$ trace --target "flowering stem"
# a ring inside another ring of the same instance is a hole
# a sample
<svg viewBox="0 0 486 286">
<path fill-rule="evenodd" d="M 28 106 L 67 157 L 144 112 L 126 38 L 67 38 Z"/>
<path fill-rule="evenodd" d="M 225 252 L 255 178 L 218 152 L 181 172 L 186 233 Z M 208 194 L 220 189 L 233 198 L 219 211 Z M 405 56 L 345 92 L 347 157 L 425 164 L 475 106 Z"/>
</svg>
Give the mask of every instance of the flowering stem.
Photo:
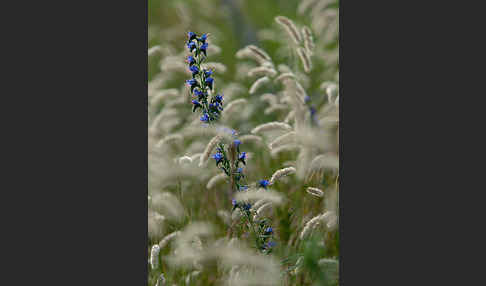
<svg viewBox="0 0 486 286">
<path fill-rule="evenodd" d="M 196 50 L 198 51 L 198 55 L 196 57 L 196 65 L 199 71 L 198 75 L 195 76 L 198 77 L 200 86 L 203 91 L 206 89 L 205 83 L 204 74 L 201 69 L 201 64 L 203 60 L 202 55 L 202 54 L 200 51 L 200 46 L 202 46 L 198 43 L 196 43 Z M 205 98 L 202 102 L 203 106 L 203 111 L 206 113 L 208 113 L 209 109 L 207 100 Z"/>
<path fill-rule="evenodd" d="M 230 162 L 231 162 L 229 171 L 231 175 L 230 181 L 231 187 L 230 191 L 233 193 L 237 191 L 236 185 L 235 182 L 235 170 L 237 170 L 237 168 L 235 168 L 236 158 L 236 149 L 234 145 L 234 143 L 232 143 L 228 151 L 229 151 Z"/>
<path fill-rule="evenodd" d="M 257 250 L 258 249 L 260 249 L 259 237 L 258 237 L 253 225 L 251 218 L 249 214 L 249 211 L 245 211 L 247 219 L 248 219 L 249 228 L 250 228 L 252 232 L 254 237 L 255 237 L 255 242 Z"/>
</svg>

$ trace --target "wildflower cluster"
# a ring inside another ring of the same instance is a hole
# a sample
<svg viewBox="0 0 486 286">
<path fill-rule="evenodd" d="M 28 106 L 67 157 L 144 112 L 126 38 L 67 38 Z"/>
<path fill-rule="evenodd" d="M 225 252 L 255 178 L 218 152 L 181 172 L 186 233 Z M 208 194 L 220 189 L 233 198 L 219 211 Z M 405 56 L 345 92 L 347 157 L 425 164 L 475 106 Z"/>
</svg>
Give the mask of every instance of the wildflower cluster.
<svg viewBox="0 0 486 286">
<path fill-rule="evenodd" d="M 188 40 L 186 45 L 191 55 L 188 56 L 186 61 L 192 74 L 192 78 L 186 81 L 190 88 L 191 93 L 194 99 L 192 100 L 193 108 L 193 112 L 200 109 L 202 113 L 200 120 L 207 123 L 218 120 L 223 109 L 223 96 L 219 94 L 213 96 L 214 80 L 212 76 L 214 70 L 202 68 L 201 65 L 207 57 L 207 52 L 208 44 L 206 41 L 208 36 L 204 33 L 200 38 L 193 32 L 188 32 Z"/>
<path fill-rule="evenodd" d="M 276 242 L 273 239 L 273 228 L 267 224 L 267 221 L 268 220 L 264 219 L 258 222 L 258 231 L 260 243 L 260 249 L 258 249 L 264 253 L 270 254 L 274 246 L 276 246 Z"/>
<path fill-rule="evenodd" d="M 244 183 L 245 177 L 243 170 L 240 164 L 246 166 L 246 152 L 241 152 L 240 149 L 241 141 L 235 137 L 236 132 L 233 131 L 233 141 L 227 146 L 222 142 L 219 143 L 215 154 L 212 155 L 217 167 L 221 169 L 231 180 L 232 188 L 237 191 L 244 191 L 248 190 L 248 185 Z M 244 201 L 239 202 L 234 199 L 232 200 L 233 210 L 238 209 L 242 212 L 247 220 L 248 226 L 254 237 L 256 248 L 263 253 L 270 253 L 275 245 L 275 241 L 272 241 L 273 233 L 273 229 L 270 225 L 267 219 L 255 219 L 255 210 L 252 210 L 252 204 Z M 268 180 L 260 180 L 257 185 L 267 190 L 268 185 L 270 184 Z"/>
<path fill-rule="evenodd" d="M 243 179 L 245 178 L 242 167 L 240 167 L 240 164 L 246 165 L 246 159 L 247 157 L 246 152 L 241 152 L 240 147 L 241 141 L 235 138 L 234 138 L 233 142 L 226 149 L 224 141 L 219 143 L 216 151 L 218 152 L 212 155 L 215 160 L 217 167 L 224 171 L 225 174 L 232 179 L 232 182 L 235 190 L 239 191 L 248 189 L 248 186 L 243 183 Z"/>
<path fill-rule="evenodd" d="M 239 202 L 234 199 L 232 201 L 233 207 L 233 211 L 236 209 L 240 209 L 246 219 L 248 223 L 248 227 L 254 236 L 256 248 L 263 253 L 267 254 L 271 253 L 273 248 L 276 244 L 273 238 L 273 229 L 267 219 L 256 219 L 252 214 L 252 205 L 247 202 Z M 253 209 L 253 213 L 255 212 Z"/>
</svg>

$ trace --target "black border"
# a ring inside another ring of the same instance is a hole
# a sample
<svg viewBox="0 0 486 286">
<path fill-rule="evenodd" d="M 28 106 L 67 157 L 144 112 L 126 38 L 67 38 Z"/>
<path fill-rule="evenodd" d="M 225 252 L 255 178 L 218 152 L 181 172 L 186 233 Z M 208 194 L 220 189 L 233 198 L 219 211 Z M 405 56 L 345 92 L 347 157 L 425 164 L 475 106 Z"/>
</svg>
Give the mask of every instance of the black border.
<svg viewBox="0 0 486 286">
<path fill-rule="evenodd" d="M 92 2 L 84 1 L 75 5 L 54 7 L 45 3 L 21 8 L 25 14 L 7 28 L 15 37 L 3 39 L 5 44 L 15 44 L 14 51 L 3 53 L 15 61 L 4 83 L 12 87 L 4 93 L 6 98 L 19 101 L 4 105 L 15 112 L 4 121 L 16 132 L 3 134 L 4 140 L 13 139 L 3 159 L 8 169 L 2 180 L 9 183 L 2 194 L 17 196 L 18 206 L 4 217 L 16 228 L 4 232 L 13 236 L 13 243 L 6 243 L 14 252 L 11 264 L 22 271 L 15 280 L 40 282 L 47 272 L 49 284 L 58 280 L 64 284 L 76 282 L 83 284 L 132 285 L 147 284 L 148 259 L 147 218 L 147 49 L 148 1 Z M 444 189 L 437 184 L 450 184 L 452 178 L 439 178 L 426 185 L 425 178 L 439 165 L 452 166 L 450 153 L 460 149 L 457 145 L 441 152 L 442 158 L 431 158 L 430 152 L 442 146 L 462 128 L 443 123 L 425 124 L 440 111 L 457 112 L 457 106 L 444 107 L 441 103 L 461 103 L 462 87 L 457 87 L 451 96 L 452 86 L 471 82 L 452 78 L 448 64 L 462 61 L 451 57 L 466 55 L 465 51 L 446 51 L 449 44 L 466 29 L 457 28 L 461 21 L 448 18 L 461 13 L 447 13 L 425 5 L 405 7 L 406 2 L 348 1 L 339 0 L 340 162 L 339 178 L 340 204 L 340 285 L 344 285 L 344 275 L 350 285 L 373 284 L 391 276 L 386 282 L 416 278 L 417 263 L 431 263 L 429 259 L 419 259 L 428 252 L 409 247 L 431 246 L 416 238 L 426 236 L 431 224 L 418 228 L 428 212 L 437 213 L 435 208 L 442 203 Z M 343 188 L 344 178 L 344 89 L 349 96 L 347 134 L 348 169 L 347 190 Z M 430 143 L 431 137 L 445 124 L 446 139 Z M 428 22 L 433 22 L 446 41 L 435 47 L 433 42 L 439 35 Z M 440 190 L 426 206 L 422 203 L 430 190 Z M 346 69 L 344 65 L 344 26 L 348 27 L 346 34 Z M 443 15 L 444 19 L 454 27 L 442 26 L 436 18 Z M 344 245 L 346 249 L 347 274 L 343 272 Z M 398 267 L 396 261 L 410 261 L 412 266 Z M 14 221 L 19 214 L 27 214 L 28 220 Z M 344 3 L 354 3 L 346 8 L 347 18 L 343 19 Z M 344 223 L 347 229 L 347 237 L 344 243 Z M 16 24 L 24 24 L 15 32 Z M 428 8 L 433 17 L 426 16 Z M 454 70 L 469 71 L 466 67 Z M 441 78 L 431 82 L 438 74 Z M 4 205 L 11 205 L 5 198 Z"/>
<path fill-rule="evenodd" d="M 4 43 L 14 45 L 13 51 L 3 53 L 14 62 L 3 85 L 12 84 L 10 90 L 4 92 L 5 97 L 18 101 L 4 105 L 13 112 L 5 121 L 15 132 L 11 134 L 3 133 L 3 138 L 14 140 L 13 146 L 4 149 L 12 159 L 1 157 L 8 169 L 1 181 L 13 180 L 2 194 L 18 196 L 13 209 L 5 216 L 15 227 L 4 232 L 14 237 L 12 243 L 6 243 L 13 253 L 8 273 L 18 270 L 11 281 L 33 281 L 44 284 L 111 285 L 147 285 L 148 258 L 147 193 L 147 89 L 148 1 L 125 1 L 109 2 L 90 0 L 72 3 L 23 3 L 16 9 L 4 9 L 9 15 L 21 10 L 7 27 L 13 36 L 10 40 L 5 34 Z M 10 201 L 2 198 L 3 206 L 11 205 Z"/>
</svg>

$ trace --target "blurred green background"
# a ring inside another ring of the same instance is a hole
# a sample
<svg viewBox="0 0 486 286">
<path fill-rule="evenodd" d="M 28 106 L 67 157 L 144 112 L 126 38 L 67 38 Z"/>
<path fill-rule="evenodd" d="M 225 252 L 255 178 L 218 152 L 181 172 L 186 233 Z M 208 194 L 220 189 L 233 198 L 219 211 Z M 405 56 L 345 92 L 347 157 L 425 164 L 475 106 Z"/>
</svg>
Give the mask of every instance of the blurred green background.
<svg viewBox="0 0 486 286">
<path fill-rule="evenodd" d="M 181 4 L 189 8 L 190 19 L 195 22 L 192 26 L 189 22 L 187 31 L 196 26 L 196 22 L 201 20 L 209 23 L 219 30 L 218 36 L 225 36 L 211 39 L 222 48 L 222 53 L 211 59 L 211 61 L 218 61 L 223 63 L 227 66 L 228 70 L 222 78 L 224 79 L 234 73 L 236 61 L 235 54 L 238 49 L 250 44 L 254 44 L 262 48 L 270 54 L 273 55 L 278 45 L 269 41 L 257 41 L 257 34 L 258 30 L 271 27 L 275 23 L 274 18 L 280 14 L 292 19 L 299 19 L 299 23 L 309 24 L 306 19 L 297 15 L 297 7 L 300 1 L 296 0 L 172 0 L 148 0 L 148 21 L 149 27 L 155 27 L 168 30 L 181 24 Z M 187 34 L 181 34 L 171 37 L 155 32 L 153 36 L 149 38 L 149 47 L 163 43 L 183 49 Z M 149 69 L 149 80 L 158 70 L 158 64 L 150 64 Z M 212 31 L 193 31 L 199 34 Z M 156 62 L 159 58 L 153 57 L 151 61 Z M 206 11 L 197 11 L 201 9 Z"/>
</svg>

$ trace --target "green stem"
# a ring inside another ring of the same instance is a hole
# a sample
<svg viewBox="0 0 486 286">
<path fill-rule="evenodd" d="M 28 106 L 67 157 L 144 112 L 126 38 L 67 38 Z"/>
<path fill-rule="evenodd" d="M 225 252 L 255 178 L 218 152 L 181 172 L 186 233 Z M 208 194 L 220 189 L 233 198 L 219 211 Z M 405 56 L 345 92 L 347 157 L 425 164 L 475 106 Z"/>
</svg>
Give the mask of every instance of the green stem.
<svg viewBox="0 0 486 286">
<path fill-rule="evenodd" d="M 251 230 L 255 238 L 255 242 L 256 244 L 257 250 L 260 248 L 259 239 L 255 230 L 251 219 L 248 211 L 245 211 L 248 221 L 249 225 L 250 223 L 251 229 Z"/>
</svg>

